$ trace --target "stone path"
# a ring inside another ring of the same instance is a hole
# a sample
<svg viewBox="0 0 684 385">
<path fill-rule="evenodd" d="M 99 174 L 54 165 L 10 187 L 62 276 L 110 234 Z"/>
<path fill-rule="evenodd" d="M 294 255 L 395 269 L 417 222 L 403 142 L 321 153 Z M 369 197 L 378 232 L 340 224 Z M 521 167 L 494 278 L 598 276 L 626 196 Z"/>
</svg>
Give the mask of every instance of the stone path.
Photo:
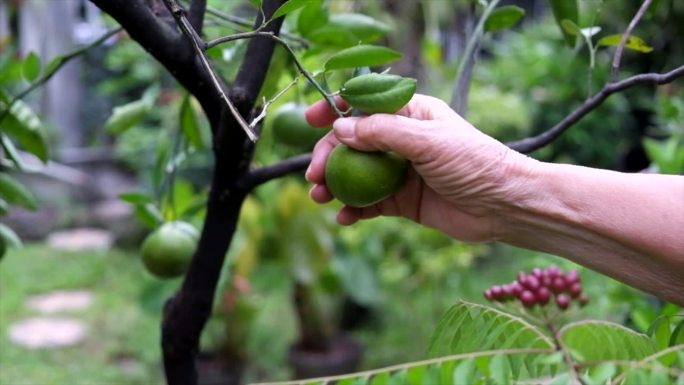
<svg viewBox="0 0 684 385">
<path fill-rule="evenodd" d="M 9 337 L 12 342 L 21 346 L 32 349 L 37 349 L 54 348 L 75 345 L 84 339 L 87 333 L 87 328 L 84 322 L 73 318 L 53 317 L 35 317 L 22 320 L 12 325 L 9 329 Z"/>
<path fill-rule="evenodd" d="M 109 231 L 93 228 L 80 228 L 54 232 L 47 237 L 47 244 L 54 248 L 72 251 L 94 249 L 107 249 L 112 246 L 114 239 L 113 235 Z"/>
<path fill-rule="evenodd" d="M 86 290 L 76 290 L 74 291 L 56 291 L 30 297 L 27 301 L 27 306 L 42 315 L 17 321 L 9 327 L 8 334 L 9 340 L 20 346 L 32 349 L 43 349 L 64 347 L 78 344 L 87 336 L 88 328 L 85 322 L 73 317 L 55 316 L 48 316 L 55 313 L 79 311 L 87 309 L 93 303 L 93 294 Z"/>
</svg>

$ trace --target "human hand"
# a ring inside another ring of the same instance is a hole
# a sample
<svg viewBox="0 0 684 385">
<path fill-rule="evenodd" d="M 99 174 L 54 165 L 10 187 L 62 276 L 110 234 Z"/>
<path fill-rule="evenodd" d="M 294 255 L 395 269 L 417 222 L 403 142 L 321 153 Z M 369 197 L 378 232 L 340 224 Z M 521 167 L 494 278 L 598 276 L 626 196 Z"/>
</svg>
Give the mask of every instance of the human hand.
<svg viewBox="0 0 684 385">
<path fill-rule="evenodd" d="M 337 144 L 341 143 L 362 151 L 392 151 L 408 159 L 412 165 L 405 185 L 394 195 L 372 206 L 361 208 L 345 206 L 336 217 L 340 224 L 349 225 L 359 220 L 381 216 L 402 216 L 417 222 L 440 230 L 458 239 L 469 241 L 485 241 L 497 238 L 497 218 L 522 191 L 520 182 L 536 162 L 514 151 L 470 125 L 441 100 L 423 95 L 415 95 L 411 101 L 395 115 L 379 114 L 363 117 L 338 118 L 325 101 L 318 101 L 306 111 L 307 120 L 314 126 L 333 126 L 333 130 L 320 140 L 315 147 L 306 178 L 315 185 L 309 194 L 316 202 L 324 203 L 334 199 L 325 185 L 325 165 L 328 155 Z"/>
</svg>

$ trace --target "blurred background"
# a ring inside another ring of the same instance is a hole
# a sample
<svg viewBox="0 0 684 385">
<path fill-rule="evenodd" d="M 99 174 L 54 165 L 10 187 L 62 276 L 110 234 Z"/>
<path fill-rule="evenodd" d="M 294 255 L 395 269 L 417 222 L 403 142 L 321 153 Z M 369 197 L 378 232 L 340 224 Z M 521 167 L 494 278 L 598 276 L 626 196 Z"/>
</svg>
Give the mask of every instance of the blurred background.
<svg viewBox="0 0 684 385">
<path fill-rule="evenodd" d="M 180 279 L 162 281 L 147 273 L 140 262 L 139 245 L 154 225 L 153 217 L 180 217 L 200 227 L 212 161 L 207 127 L 195 107 L 202 134 L 193 147 L 171 159 L 184 92 L 163 69 L 123 32 L 117 34 L 64 67 L 48 83 L 25 99 L 46 128 L 51 160 L 46 166 L 27 156 L 35 171 L 15 175 L 37 198 L 39 209 L 11 208 L 1 220 L 23 240 L 23 248 L 10 248 L 0 264 L 0 384 L 156 384 L 162 382 L 159 327 L 162 305 L 180 283 Z M 333 223 L 338 204 L 316 205 L 309 199 L 302 175 L 294 175 L 260 186 L 243 206 L 240 226 L 225 264 L 236 274 L 223 278 L 215 303 L 215 312 L 203 336 L 201 374 L 205 384 L 285 380 L 317 371 L 321 363 L 300 363 L 291 348 L 299 344 L 340 344 L 352 351 L 348 371 L 381 367 L 425 358 L 431 335 L 442 314 L 459 298 L 483 303 L 482 290 L 494 284 L 512 281 L 518 271 L 553 265 L 579 270 L 591 302 L 572 317 L 612 320 L 644 332 L 660 313 L 677 311 L 674 306 L 558 258 L 498 244 L 465 244 L 398 218 L 381 218 L 342 228 Z M 485 36 L 472 75 L 466 116 L 479 128 L 503 141 L 534 135 L 551 127 L 609 80 L 613 49 L 606 46 L 593 52 L 594 68 L 586 44 L 568 48 L 545 0 L 501 1 L 525 9 L 525 17 L 514 27 Z M 680 81 L 661 87 L 644 86 L 614 95 L 551 145 L 530 154 L 537 159 L 636 172 L 644 170 L 680 174 L 684 171 L 684 86 Z M 470 32 L 483 8 L 477 1 L 460 0 L 329 0 L 330 12 L 360 13 L 374 18 L 386 31 L 377 41 L 405 54 L 391 66 L 392 73 L 418 78 L 419 92 L 450 100 L 459 63 Z M 87 45 L 117 25 L 86 0 L 0 0 L 0 82 L 5 92 L 26 88 L 15 68 L 33 51 L 44 61 Z M 624 52 L 622 76 L 646 72 L 664 72 L 684 62 L 684 3 L 673 0 L 656 0 L 634 32 L 654 48 L 651 53 Z M 603 34 L 621 34 L 641 2 L 583 0 L 581 26 L 600 26 Z M 219 15 L 227 14 L 251 20 L 256 10 L 248 1 L 211 0 L 205 35 L 213 37 L 233 33 Z M 154 106 L 121 133 L 105 127 L 114 107 L 152 97 Z M 265 165 L 302 151 L 274 141 L 267 118 L 255 160 Z M 210 52 L 221 73 L 229 80 L 235 73 L 246 44 L 236 43 Z M 266 80 L 266 96 L 287 85 L 294 74 L 283 50 L 274 58 L 274 79 Z M 271 110 L 291 101 L 311 103 L 320 97 L 301 83 L 273 104 Z M 162 183 L 170 183 L 173 199 L 150 207 L 147 200 L 119 199 L 124 193 L 154 196 Z M 308 69 L 322 69 L 324 55 L 308 54 L 301 58 Z M 296 15 L 286 20 L 286 30 L 297 32 Z M 171 183 L 162 176 L 170 163 L 175 170 Z"/>
</svg>

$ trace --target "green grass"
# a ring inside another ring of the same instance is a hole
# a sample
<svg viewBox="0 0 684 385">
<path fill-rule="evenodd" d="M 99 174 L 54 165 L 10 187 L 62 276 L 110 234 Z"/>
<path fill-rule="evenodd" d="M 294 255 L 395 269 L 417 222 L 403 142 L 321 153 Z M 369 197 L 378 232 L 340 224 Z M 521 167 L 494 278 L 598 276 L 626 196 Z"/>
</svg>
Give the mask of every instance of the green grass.
<svg viewBox="0 0 684 385">
<path fill-rule="evenodd" d="M 25 385 L 102 385 L 106 384 L 147 385 L 163 383 L 159 343 L 159 325 L 162 304 L 180 281 L 162 282 L 154 279 L 144 272 L 136 255 L 119 251 L 97 252 L 72 252 L 58 251 L 39 245 L 30 245 L 21 250 L 12 250 L 0 264 L 0 384 Z M 426 358 L 431 335 L 443 313 L 460 298 L 483 303 L 482 292 L 486 287 L 512 281 L 518 271 L 555 263 L 571 269 L 575 266 L 557 258 L 503 246 L 491 248 L 490 256 L 476 260 L 476 266 L 441 272 L 437 278 L 413 275 L 398 281 L 384 284 L 376 323 L 353 333 L 366 347 L 362 369 L 377 368 Z M 296 337 L 296 323 L 290 301 L 290 282 L 287 268 L 278 263 L 261 263 L 253 275 L 252 288 L 258 299 L 259 312 L 250 333 L 247 347 L 251 360 L 244 379 L 248 382 L 287 380 L 291 376 L 285 358 L 287 347 Z M 63 314 L 86 321 L 91 331 L 85 341 L 75 347 L 44 350 L 30 350 L 10 343 L 7 336 L 8 326 L 24 318 L 39 315 L 24 304 L 31 295 L 66 289 L 88 289 L 95 295 L 94 304 L 87 310 Z M 585 289 L 592 298 L 592 303 L 574 318 L 606 319 L 621 322 L 633 306 L 644 301 L 643 295 L 596 273 L 583 270 L 582 277 Z M 203 337 L 203 346 L 215 345 L 221 334 L 221 320 L 215 318 Z"/>
<path fill-rule="evenodd" d="M 142 270 L 135 257 L 121 252 L 105 252 L 101 251 L 75 252 L 56 251 L 43 246 L 28 246 L 21 250 L 12 250 L 0 264 L 0 384 L 54 385 L 157 384 L 162 382 L 159 357 L 159 313 L 142 310 L 139 299 L 146 286 L 155 284 Z M 67 290 L 86 289 L 94 293 L 94 301 L 89 309 L 60 315 L 84 320 L 90 329 L 85 341 L 73 347 L 53 349 L 32 350 L 12 344 L 8 338 L 8 329 L 11 324 L 24 318 L 40 315 L 24 304 L 29 296 L 56 290 Z"/>
</svg>

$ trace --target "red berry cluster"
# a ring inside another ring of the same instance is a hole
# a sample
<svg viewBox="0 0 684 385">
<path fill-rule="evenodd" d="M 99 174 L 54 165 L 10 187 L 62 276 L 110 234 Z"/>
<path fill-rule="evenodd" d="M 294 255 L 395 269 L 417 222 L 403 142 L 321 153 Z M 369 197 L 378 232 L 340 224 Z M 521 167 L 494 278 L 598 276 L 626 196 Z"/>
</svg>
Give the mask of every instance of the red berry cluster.
<svg viewBox="0 0 684 385">
<path fill-rule="evenodd" d="M 529 273 L 519 272 L 517 279 L 509 284 L 497 285 L 485 290 L 484 297 L 490 301 L 504 302 L 517 299 L 527 308 L 531 308 L 537 305 L 543 306 L 549 304 L 553 298 L 559 309 L 566 310 L 570 305 L 572 300 L 577 301 L 581 307 L 588 303 L 589 297 L 582 290 L 579 273 L 574 269 L 566 273 L 556 266 L 552 266 L 545 269 L 535 268 Z"/>
</svg>

